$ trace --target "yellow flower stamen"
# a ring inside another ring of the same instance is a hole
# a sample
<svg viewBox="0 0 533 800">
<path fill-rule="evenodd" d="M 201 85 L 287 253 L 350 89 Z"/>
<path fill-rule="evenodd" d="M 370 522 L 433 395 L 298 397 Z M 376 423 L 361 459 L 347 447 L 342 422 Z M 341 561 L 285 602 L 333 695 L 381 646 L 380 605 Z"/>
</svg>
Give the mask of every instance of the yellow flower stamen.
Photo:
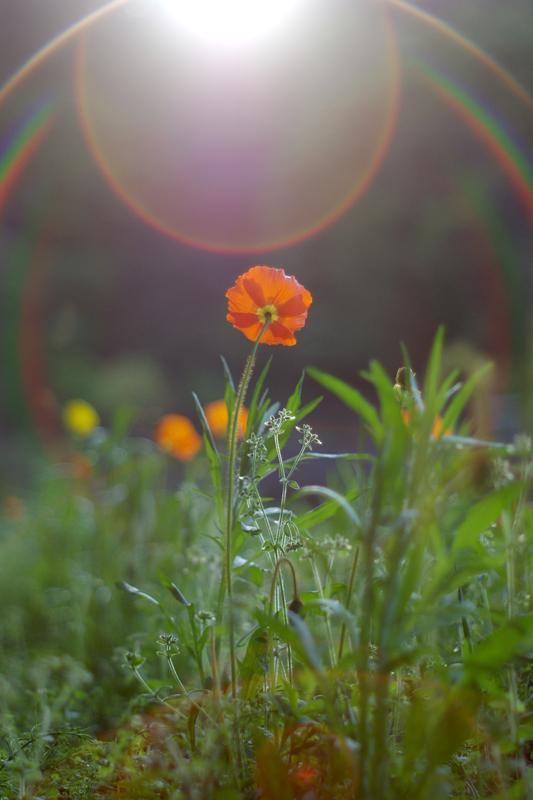
<svg viewBox="0 0 533 800">
<path fill-rule="evenodd" d="M 270 322 L 273 322 L 277 320 L 279 315 L 275 306 L 270 304 L 256 310 L 256 314 L 263 325 L 266 321 L 266 315 L 270 313 Z"/>
</svg>

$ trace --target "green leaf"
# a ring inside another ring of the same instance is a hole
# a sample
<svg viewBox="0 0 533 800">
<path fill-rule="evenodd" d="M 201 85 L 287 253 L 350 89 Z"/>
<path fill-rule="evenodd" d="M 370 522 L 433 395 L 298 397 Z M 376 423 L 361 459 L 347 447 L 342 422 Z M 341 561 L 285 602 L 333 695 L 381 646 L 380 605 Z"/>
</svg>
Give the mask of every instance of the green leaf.
<svg viewBox="0 0 533 800">
<path fill-rule="evenodd" d="M 381 409 L 382 423 L 386 429 L 397 428 L 404 433 L 405 429 L 401 415 L 401 408 L 393 389 L 394 384 L 378 362 L 373 360 L 370 364 L 370 372 L 361 372 L 361 375 L 371 382 L 375 387 L 379 398 Z"/>
<path fill-rule="evenodd" d="M 334 597 L 335 595 L 345 591 L 346 589 L 346 584 L 341 582 L 334 582 L 328 587 L 327 596 L 330 599 Z"/>
<path fill-rule="evenodd" d="M 159 606 L 159 601 L 150 595 L 141 591 L 136 587 L 124 581 L 117 581 L 115 585 L 120 590 L 125 592 L 143 597 L 153 603 Z"/>
<path fill-rule="evenodd" d="M 384 430 L 376 410 L 368 401 L 366 401 L 358 391 L 341 380 L 314 368 L 308 367 L 307 372 L 322 385 L 333 393 L 367 422 L 376 439 L 381 440 Z"/>
<path fill-rule="evenodd" d="M 261 587 L 263 582 L 263 574 L 261 570 L 255 565 L 251 565 L 248 573 L 251 579 L 255 586 Z"/>
<path fill-rule="evenodd" d="M 495 522 L 506 507 L 517 499 L 524 488 L 523 483 L 517 482 L 502 487 L 487 495 L 470 509 L 465 519 L 455 533 L 453 544 L 453 552 L 475 545 L 480 535 L 491 525 Z"/>
<path fill-rule="evenodd" d="M 443 431 L 453 429 L 461 412 L 468 401 L 475 387 L 484 375 L 493 368 L 493 364 L 489 362 L 475 372 L 465 383 L 455 396 L 443 416 Z"/>
<path fill-rule="evenodd" d="M 202 405 L 200 402 L 198 397 L 194 391 L 192 394 L 200 419 L 204 433 L 204 438 L 209 441 L 212 449 L 218 458 L 218 450 L 205 415 Z"/>
<path fill-rule="evenodd" d="M 198 705 L 193 703 L 190 708 L 188 717 L 187 722 L 187 732 L 192 751 L 195 752 L 196 748 L 195 735 L 195 726 L 196 720 L 200 712 L 200 709 Z"/>
<path fill-rule="evenodd" d="M 181 592 L 174 583 L 172 583 L 168 577 L 160 570 L 157 570 L 157 574 L 161 583 L 164 587 L 170 591 L 174 598 L 182 604 L 190 607 L 191 603 L 187 601 Z"/>
<path fill-rule="evenodd" d="M 476 645 L 474 652 L 463 661 L 467 672 L 464 679 L 467 683 L 478 670 L 487 670 L 492 672 L 501 669 L 505 663 L 518 655 L 531 648 L 533 628 L 533 613 L 517 616 L 505 622 L 500 628 Z"/>
<path fill-rule="evenodd" d="M 454 369 L 446 378 L 443 382 L 438 392 L 435 405 L 436 407 L 437 413 L 442 413 L 442 408 L 450 394 L 450 392 L 454 394 L 459 391 L 460 387 L 458 386 L 452 387 L 453 382 L 455 381 L 459 374 L 459 369 Z"/>
<path fill-rule="evenodd" d="M 296 496 L 307 494 L 315 494 L 330 498 L 342 508 L 356 527 L 361 528 L 361 522 L 356 512 L 349 503 L 346 498 L 329 488 L 315 485 L 309 485 L 301 488 Z M 349 496 L 350 492 L 346 495 Z"/>
<path fill-rule="evenodd" d="M 235 387 L 233 379 L 227 363 L 223 356 L 221 356 L 225 374 L 226 381 L 225 382 L 225 393 L 224 395 L 228 418 L 227 434 L 229 435 L 230 426 L 235 409 Z"/>
<path fill-rule="evenodd" d="M 311 528 L 331 517 L 338 512 L 339 505 L 336 498 L 323 503 L 316 508 L 302 514 L 293 520 L 299 529 Z M 348 491 L 344 496 L 345 500 L 349 503 L 356 499 L 359 494 L 359 489 L 355 488 Z"/>
<path fill-rule="evenodd" d="M 241 694 L 241 699 L 245 699 L 253 697 L 265 672 L 268 647 L 268 638 L 262 630 L 261 632 L 253 636 L 248 645 L 245 656 L 242 662 L 239 666 L 241 676 L 243 683 Z"/>
<path fill-rule="evenodd" d="M 212 482 L 216 493 L 215 500 L 220 528 L 224 527 L 224 496 L 222 484 L 220 456 L 215 442 L 211 432 L 201 404 L 196 394 L 193 391 L 193 396 L 204 432 L 204 440 L 206 449 L 206 453 L 210 468 Z"/>
<path fill-rule="evenodd" d="M 415 405 L 419 411 L 422 411 L 424 406 L 421 398 L 421 394 L 419 389 L 415 374 L 412 368 L 407 348 L 402 341 L 400 345 L 404 361 L 404 365 L 408 371 L 408 375 L 410 394 Z"/>
<path fill-rule="evenodd" d="M 233 396 L 235 396 L 235 386 L 231 372 L 227 363 L 226 359 L 221 355 L 220 357 L 223 365 L 226 381 L 230 388 L 233 393 Z"/>
<path fill-rule="evenodd" d="M 301 390 L 305 374 L 305 370 L 301 376 L 295 388 L 286 405 L 287 410 L 295 413 L 299 409 L 301 402 Z"/>
<path fill-rule="evenodd" d="M 343 619 L 346 624 L 351 640 L 353 649 L 358 646 L 358 635 L 355 623 L 355 617 L 337 600 L 326 598 L 318 598 L 320 597 L 306 601 L 305 608 L 310 610 L 319 609 L 323 612 L 327 610 Z M 291 618 L 294 624 L 294 613 Z"/>
<path fill-rule="evenodd" d="M 475 550 L 465 551 L 470 557 L 466 559 L 462 558 L 462 564 L 457 566 L 457 557 L 441 555 L 434 568 L 433 574 L 428 582 L 424 587 L 422 593 L 422 603 L 425 608 L 429 607 L 439 598 L 451 593 L 464 584 L 469 582 L 472 577 L 493 570 L 497 571 L 502 569 L 501 559 Z"/>
<path fill-rule="evenodd" d="M 441 362 L 444 334 L 444 326 L 441 325 L 438 329 L 433 342 L 425 377 L 423 393 L 425 409 L 430 420 L 428 430 L 431 430 L 438 409 L 436 407 L 436 400 L 441 366 Z"/>
<path fill-rule="evenodd" d="M 242 530 L 252 535 L 260 533 L 260 527 L 256 519 L 250 516 L 242 517 L 238 520 Z"/>
</svg>

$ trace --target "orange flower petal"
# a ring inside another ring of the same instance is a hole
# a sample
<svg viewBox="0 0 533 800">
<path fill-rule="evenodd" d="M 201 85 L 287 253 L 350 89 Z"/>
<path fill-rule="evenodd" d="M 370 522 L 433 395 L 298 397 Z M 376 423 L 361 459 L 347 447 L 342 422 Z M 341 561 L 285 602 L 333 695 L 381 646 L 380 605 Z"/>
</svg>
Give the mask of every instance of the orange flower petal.
<svg viewBox="0 0 533 800">
<path fill-rule="evenodd" d="M 228 321 L 233 322 L 235 326 L 241 329 L 244 328 L 248 328 L 257 325 L 262 329 L 262 325 L 256 313 L 248 313 L 235 311 L 227 315 Z"/>
<path fill-rule="evenodd" d="M 261 308 L 273 300 L 266 300 L 263 289 L 257 277 L 247 277 L 244 275 L 241 279 L 243 288 L 257 308 Z"/>
<path fill-rule="evenodd" d="M 229 312 L 226 318 L 250 339 L 256 341 L 263 327 L 266 310 L 272 314 L 272 320 L 263 337 L 262 341 L 267 344 L 278 344 L 293 345 L 297 343 L 293 333 L 302 328 L 306 322 L 308 308 L 312 302 L 312 295 L 291 276 L 286 276 L 283 270 L 262 266 L 255 266 L 243 275 L 239 276 L 234 287 L 226 293 L 229 303 Z"/>
<path fill-rule="evenodd" d="M 277 305 L 279 315 L 285 317 L 294 317 L 308 314 L 307 313 L 307 309 L 310 304 L 305 302 L 303 293 L 302 293 L 292 297 L 284 303 Z"/>
<path fill-rule="evenodd" d="M 187 417 L 175 414 L 168 414 L 161 419 L 156 429 L 154 437 L 157 444 L 169 454 L 179 460 L 186 461 L 191 460 L 198 453 L 202 446 L 202 439 L 197 432 L 192 423 Z"/>
<path fill-rule="evenodd" d="M 291 331 L 283 324 L 279 321 L 275 321 L 270 324 L 263 338 L 263 341 L 268 344 L 273 344 L 296 345 L 296 339 Z"/>
</svg>

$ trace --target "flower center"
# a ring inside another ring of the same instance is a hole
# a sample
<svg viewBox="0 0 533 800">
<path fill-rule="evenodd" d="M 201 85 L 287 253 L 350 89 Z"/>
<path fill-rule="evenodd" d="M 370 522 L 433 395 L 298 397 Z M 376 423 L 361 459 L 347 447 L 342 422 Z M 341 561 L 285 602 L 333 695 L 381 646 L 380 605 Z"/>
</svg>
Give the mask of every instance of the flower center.
<svg viewBox="0 0 533 800">
<path fill-rule="evenodd" d="M 256 313 L 260 321 L 264 324 L 266 321 L 266 315 L 270 313 L 270 318 L 269 322 L 273 322 L 278 319 L 278 315 L 277 310 L 275 306 L 271 304 L 262 307 L 257 309 Z"/>
</svg>

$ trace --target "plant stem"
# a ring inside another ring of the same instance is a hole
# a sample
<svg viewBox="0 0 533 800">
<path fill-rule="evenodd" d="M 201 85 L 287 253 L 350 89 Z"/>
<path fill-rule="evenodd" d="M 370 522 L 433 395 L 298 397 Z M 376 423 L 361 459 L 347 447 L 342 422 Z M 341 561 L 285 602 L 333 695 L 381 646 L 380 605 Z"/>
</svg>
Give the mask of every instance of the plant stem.
<svg viewBox="0 0 533 800">
<path fill-rule="evenodd" d="M 234 488 L 239 416 L 246 392 L 251 376 L 258 346 L 271 320 L 271 315 L 267 312 L 265 323 L 248 359 L 239 387 L 230 426 L 228 441 L 228 491 L 225 548 L 225 574 L 229 605 L 229 631 L 232 696 L 236 699 L 236 666 L 232 598 L 232 534 L 234 522 Z"/>
<path fill-rule="evenodd" d="M 328 611 L 324 609 L 323 614 L 327 637 L 331 666 L 334 670 L 337 664 L 337 660 L 333 641 L 331 628 L 328 613 Z M 311 556 L 310 561 L 315 581 L 319 594 L 320 599 L 324 600 L 325 596 L 324 591 L 314 557 L 315 556 Z"/>
<path fill-rule="evenodd" d="M 350 604 L 353 590 L 354 580 L 359 557 L 359 546 L 357 546 L 354 555 L 346 598 L 345 606 L 348 611 Z M 346 625 L 347 623 L 343 622 L 341 631 L 338 655 L 338 661 L 342 659 Z"/>
<path fill-rule="evenodd" d="M 281 565 L 284 563 L 288 565 L 292 574 L 293 586 L 293 600 L 297 600 L 299 595 L 298 586 L 298 580 L 294 566 L 290 560 L 286 557 L 282 555 L 275 564 L 270 592 L 269 609 L 269 616 L 272 617 L 274 613 L 274 600 L 276 592 L 276 586 L 279 577 L 281 583 Z M 276 674 L 273 643 L 274 644 L 272 629 L 269 627 L 269 664 L 270 670 L 271 692 L 275 696 Z M 292 685 L 292 666 L 289 654 L 289 679 Z M 277 723 L 274 732 L 274 733 L 277 742 Z"/>
</svg>

